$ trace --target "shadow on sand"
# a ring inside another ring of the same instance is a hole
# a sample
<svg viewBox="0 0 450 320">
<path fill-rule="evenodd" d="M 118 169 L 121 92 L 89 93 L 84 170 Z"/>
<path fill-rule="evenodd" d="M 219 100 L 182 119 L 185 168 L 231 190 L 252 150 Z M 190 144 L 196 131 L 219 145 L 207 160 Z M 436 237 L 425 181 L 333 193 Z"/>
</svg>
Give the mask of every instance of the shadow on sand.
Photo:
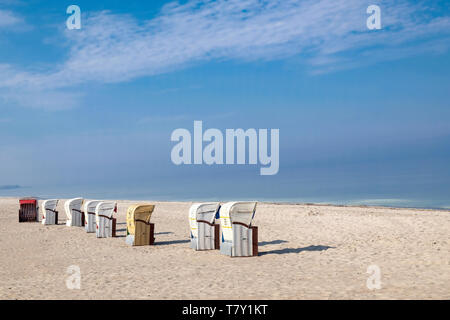
<svg viewBox="0 0 450 320">
<path fill-rule="evenodd" d="M 174 232 L 158 232 L 160 233 L 155 233 L 155 236 L 158 235 L 172 234 Z M 123 229 L 116 229 L 116 232 L 124 232 L 128 229 L 125 228 L 121 228 Z M 165 244 L 170 244 L 169 241 L 165 241 L 167 242 L 158 242 L 160 245 L 160 243 Z M 119 238 L 122 237 L 126 237 L 126 235 L 117 235 L 115 236 Z M 180 242 L 176 242 L 181 240 L 179 240 L 176 241 L 172 243 L 182 243 Z M 189 240 L 188 240 L 184 242 L 189 242 Z"/>
<path fill-rule="evenodd" d="M 258 246 L 263 246 L 267 245 L 278 244 L 286 243 L 289 241 L 283 240 L 275 240 L 271 241 L 268 241 L 258 242 Z"/>
<path fill-rule="evenodd" d="M 299 248 L 289 248 L 274 250 L 262 252 L 259 253 L 260 256 L 268 254 L 283 254 L 296 253 L 300 253 L 304 251 L 323 251 L 327 250 L 331 248 L 337 248 L 335 247 L 319 245 L 311 245 L 311 246 Z"/>
<path fill-rule="evenodd" d="M 164 241 L 159 241 L 155 240 L 155 245 L 169 245 L 174 244 L 187 243 L 191 241 L 189 240 L 180 240 Z"/>
</svg>

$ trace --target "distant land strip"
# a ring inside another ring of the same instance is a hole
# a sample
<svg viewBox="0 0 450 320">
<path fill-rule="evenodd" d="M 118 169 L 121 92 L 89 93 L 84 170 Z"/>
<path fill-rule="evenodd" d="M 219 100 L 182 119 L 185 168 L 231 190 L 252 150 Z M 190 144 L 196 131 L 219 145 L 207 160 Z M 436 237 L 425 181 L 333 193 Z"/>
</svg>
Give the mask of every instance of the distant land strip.
<svg viewBox="0 0 450 320">
<path fill-rule="evenodd" d="M 0 185 L 0 190 L 11 190 L 24 188 L 22 186 L 18 185 Z"/>
</svg>

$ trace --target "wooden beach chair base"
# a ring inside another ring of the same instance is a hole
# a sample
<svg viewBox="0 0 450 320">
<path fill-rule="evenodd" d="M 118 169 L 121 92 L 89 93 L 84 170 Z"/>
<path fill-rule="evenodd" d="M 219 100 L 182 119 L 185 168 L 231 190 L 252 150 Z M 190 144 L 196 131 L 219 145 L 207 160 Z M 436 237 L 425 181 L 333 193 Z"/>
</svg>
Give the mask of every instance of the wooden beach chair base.
<svg viewBox="0 0 450 320">
<path fill-rule="evenodd" d="M 144 228 L 136 227 L 136 231 L 139 235 L 137 238 L 136 235 L 131 234 L 127 235 L 126 239 L 126 243 L 133 246 L 137 246 L 154 245 L 155 241 L 155 227 L 154 223 L 148 223 L 147 225 L 143 224 Z"/>
<path fill-rule="evenodd" d="M 220 224 L 214 224 L 214 242 L 215 250 L 220 250 Z"/>
<path fill-rule="evenodd" d="M 154 233 L 155 227 L 154 223 L 150 223 L 150 234 L 149 245 L 154 245 L 155 240 Z"/>
<path fill-rule="evenodd" d="M 258 256 L 259 252 L 258 251 L 258 228 L 257 226 L 253 226 L 251 227 L 252 231 L 252 250 L 253 256 Z"/>
<path fill-rule="evenodd" d="M 112 218 L 112 237 L 116 237 L 116 224 L 117 226 L 116 218 Z M 84 218 L 83 221 L 84 223 Z"/>
<path fill-rule="evenodd" d="M 81 212 L 81 226 L 84 227 L 85 225 L 85 216 L 84 212 Z"/>
</svg>

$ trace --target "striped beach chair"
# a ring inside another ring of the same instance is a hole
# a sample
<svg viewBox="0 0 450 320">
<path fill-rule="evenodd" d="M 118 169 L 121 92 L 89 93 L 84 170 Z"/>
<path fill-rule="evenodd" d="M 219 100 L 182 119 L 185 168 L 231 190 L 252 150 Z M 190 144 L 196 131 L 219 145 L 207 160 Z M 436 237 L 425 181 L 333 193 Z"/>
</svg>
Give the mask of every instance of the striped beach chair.
<svg viewBox="0 0 450 320">
<path fill-rule="evenodd" d="M 42 202 L 41 206 L 43 215 L 42 224 L 47 225 L 51 225 L 58 224 L 58 211 L 56 211 L 56 208 L 58 204 L 59 200 L 54 199 L 50 199 Z"/>
<path fill-rule="evenodd" d="M 114 202 L 109 202 L 105 201 L 97 204 L 95 211 L 96 217 L 96 234 L 97 238 L 116 237 L 116 220 L 113 216 L 113 212 L 117 212 L 117 204 Z"/>
<path fill-rule="evenodd" d="M 255 213 L 257 202 L 229 202 L 220 207 L 220 219 L 222 230 L 222 237 L 220 245 L 220 252 L 225 255 L 242 257 L 249 256 L 258 256 L 258 231 L 257 227 L 251 225 Z"/>
<path fill-rule="evenodd" d="M 219 249 L 220 231 L 220 227 L 218 224 L 214 224 L 215 218 L 220 206 L 219 202 L 211 202 L 209 203 L 196 203 L 191 206 L 189 210 L 190 235 L 191 241 L 191 247 L 195 250 L 210 250 Z"/>
<path fill-rule="evenodd" d="M 85 227 L 86 232 L 91 233 L 95 233 L 96 231 L 96 217 L 95 210 L 97 205 L 103 201 L 97 200 L 87 200 L 89 201 L 85 201 L 83 208 L 84 213 Z"/>
<path fill-rule="evenodd" d="M 67 218 L 66 225 L 69 226 L 84 226 L 84 215 L 81 209 L 82 209 L 83 202 L 83 198 L 75 198 L 73 199 L 67 200 L 64 205 L 65 210 Z"/>
</svg>

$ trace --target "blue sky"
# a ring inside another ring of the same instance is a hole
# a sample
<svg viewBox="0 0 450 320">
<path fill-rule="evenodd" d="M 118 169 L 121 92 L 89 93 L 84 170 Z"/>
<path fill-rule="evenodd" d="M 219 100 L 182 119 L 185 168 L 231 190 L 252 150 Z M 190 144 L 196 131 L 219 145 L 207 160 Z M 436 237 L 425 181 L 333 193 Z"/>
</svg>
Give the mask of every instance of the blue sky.
<svg viewBox="0 0 450 320">
<path fill-rule="evenodd" d="M 0 0 L 0 186 L 19 185 L 29 188 L 0 191 L 1 195 L 22 194 L 69 196 L 73 193 L 88 197 L 171 199 L 211 199 L 252 198 L 264 200 L 299 200 L 449 206 L 450 182 L 450 7 L 447 1 L 255 1 L 74 1 L 30 1 Z M 280 172 L 274 176 L 259 176 L 259 166 L 174 166 L 170 160 L 171 132 L 177 128 L 192 129 L 194 120 L 202 120 L 205 128 L 280 128 Z M 82 30 L 66 30 L 66 8 L 73 3 L 81 7 Z M 381 7 L 382 30 L 368 30 L 366 7 L 374 3 Z"/>
</svg>

